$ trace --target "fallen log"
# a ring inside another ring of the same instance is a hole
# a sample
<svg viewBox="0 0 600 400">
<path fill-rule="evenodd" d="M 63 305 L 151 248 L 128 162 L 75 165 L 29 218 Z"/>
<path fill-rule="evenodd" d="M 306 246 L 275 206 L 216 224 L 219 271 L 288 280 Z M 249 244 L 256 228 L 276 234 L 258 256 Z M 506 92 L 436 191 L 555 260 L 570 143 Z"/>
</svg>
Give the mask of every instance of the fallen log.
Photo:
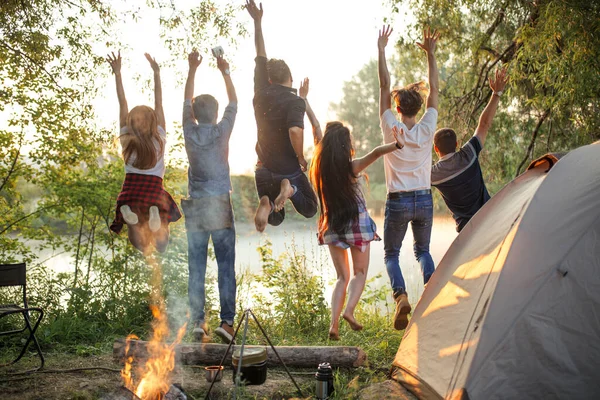
<svg viewBox="0 0 600 400">
<path fill-rule="evenodd" d="M 366 362 L 367 357 L 365 352 L 360 347 L 342 346 L 277 346 L 276 350 L 288 367 L 317 368 L 319 363 L 328 362 L 335 368 L 353 368 L 361 366 Z M 185 365 L 218 365 L 227 348 L 225 344 L 201 343 L 184 343 L 176 346 L 176 362 Z M 129 354 L 136 359 L 147 359 L 147 341 L 133 340 L 130 343 Z M 125 339 L 116 339 L 113 346 L 113 356 L 116 361 L 123 362 L 125 354 L 126 343 Z M 271 347 L 267 345 L 267 364 L 271 366 L 282 366 Z M 225 361 L 226 366 L 231 365 L 231 357 L 232 351 L 230 350 Z M 260 346 L 245 346 L 249 348 Z"/>
</svg>

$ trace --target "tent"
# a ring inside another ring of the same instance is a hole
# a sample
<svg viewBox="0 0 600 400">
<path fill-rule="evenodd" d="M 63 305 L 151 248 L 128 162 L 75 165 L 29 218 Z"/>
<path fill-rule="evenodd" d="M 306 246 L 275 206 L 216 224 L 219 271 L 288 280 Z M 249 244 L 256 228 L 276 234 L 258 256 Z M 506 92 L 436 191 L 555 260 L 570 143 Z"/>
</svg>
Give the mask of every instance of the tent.
<svg viewBox="0 0 600 400">
<path fill-rule="evenodd" d="M 500 399 L 527 398 L 600 399 L 600 142 L 573 150 L 559 160 L 548 155 L 533 163 L 528 170 L 506 186 L 475 215 L 452 244 L 433 275 L 416 307 L 393 363 L 392 376 L 421 399 Z"/>
</svg>

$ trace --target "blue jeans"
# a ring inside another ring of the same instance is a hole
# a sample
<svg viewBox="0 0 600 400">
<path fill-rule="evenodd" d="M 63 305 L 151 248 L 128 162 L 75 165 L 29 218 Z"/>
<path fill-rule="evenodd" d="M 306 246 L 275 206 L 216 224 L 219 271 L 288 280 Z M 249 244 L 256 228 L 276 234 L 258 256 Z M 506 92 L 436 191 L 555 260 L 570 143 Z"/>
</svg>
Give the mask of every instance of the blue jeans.
<svg viewBox="0 0 600 400">
<path fill-rule="evenodd" d="M 388 199 L 386 203 L 384 229 L 384 240 L 385 262 L 392 288 L 395 293 L 405 291 L 406 285 L 399 264 L 399 253 L 408 227 L 408 223 L 411 222 L 414 239 L 413 247 L 415 256 L 421 267 L 424 283 L 428 282 L 435 269 L 434 263 L 429 250 L 433 219 L 433 203 L 431 194 L 421 194 L 392 199 Z"/>
<path fill-rule="evenodd" d="M 188 293 L 191 312 L 191 321 L 204 323 L 205 315 L 205 279 L 207 262 L 209 237 L 212 237 L 213 244 L 218 266 L 218 284 L 220 300 L 220 319 L 232 326 L 235 315 L 236 289 L 235 268 L 235 228 L 233 225 L 229 228 L 211 231 L 203 231 L 187 232 L 188 242 L 188 256 L 189 270 Z"/>
<path fill-rule="evenodd" d="M 267 195 L 272 205 L 280 191 L 280 184 L 283 179 L 288 179 L 296 191 L 290 199 L 296 211 L 300 214 L 307 218 L 313 217 L 316 213 L 318 209 L 318 204 L 316 195 L 306 175 L 301 171 L 288 175 L 283 175 L 272 172 L 263 166 L 257 166 L 255 170 L 255 181 L 259 199 Z M 285 217 L 285 208 L 278 212 L 272 211 L 267 219 L 270 225 L 277 226 L 281 224 Z"/>
</svg>

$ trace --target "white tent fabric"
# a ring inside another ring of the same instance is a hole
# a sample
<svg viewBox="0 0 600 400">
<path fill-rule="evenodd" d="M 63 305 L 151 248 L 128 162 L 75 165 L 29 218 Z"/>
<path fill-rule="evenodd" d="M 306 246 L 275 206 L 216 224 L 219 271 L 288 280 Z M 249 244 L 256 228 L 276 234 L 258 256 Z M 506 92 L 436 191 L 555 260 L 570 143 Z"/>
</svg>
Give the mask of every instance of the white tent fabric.
<svg viewBox="0 0 600 400">
<path fill-rule="evenodd" d="M 600 398 L 600 142 L 570 152 L 548 171 L 550 163 L 540 163 L 507 185 L 477 213 L 453 243 L 436 270 L 415 310 L 394 361 L 395 377 L 421 398 L 463 398 L 478 399 L 501 398 L 560 398 L 577 399 Z"/>
</svg>

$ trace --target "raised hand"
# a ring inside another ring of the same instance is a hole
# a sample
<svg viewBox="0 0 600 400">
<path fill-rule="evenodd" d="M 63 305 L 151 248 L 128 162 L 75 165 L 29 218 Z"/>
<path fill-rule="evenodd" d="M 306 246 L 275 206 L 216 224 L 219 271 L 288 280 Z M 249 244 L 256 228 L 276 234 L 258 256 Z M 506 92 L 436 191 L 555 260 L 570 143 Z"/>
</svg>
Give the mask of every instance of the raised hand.
<svg viewBox="0 0 600 400">
<path fill-rule="evenodd" d="M 200 65 L 203 59 L 203 58 L 195 48 L 188 56 L 188 61 L 190 70 L 191 69 L 197 69 Z"/>
<path fill-rule="evenodd" d="M 508 81 L 507 70 L 506 66 L 503 68 L 499 68 L 495 71 L 495 75 L 494 79 L 489 78 L 489 83 L 490 87 L 494 93 L 502 92 L 504 89 Z"/>
<path fill-rule="evenodd" d="M 423 29 L 423 43 L 416 42 L 419 47 L 429 54 L 434 54 L 437 42 L 441 34 L 435 29 L 432 33 L 430 27 L 428 27 Z"/>
<path fill-rule="evenodd" d="M 229 64 L 222 56 L 218 56 L 220 57 L 217 57 L 217 67 L 222 73 L 227 74 L 229 73 Z"/>
<path fill-rule="evenodd" d="M 307 96 L 309 91 L 309 78 L 305 78 L 301 83 L 299 90 L 299 97 L 306 99 Z"/>
<path fill-rule="evenodd" d="M 380 31 L 379 29 L 378 45 L 378 49 L 381 50 L 385 49 L 386 46 L 388 42 L 388 40 L 390 36 L 394 29 L 389 26 L 391 25 L 387 25 L 387 28 L 385 25 Z"/>
<path fill-rule="evenodd" d="M 305 158 L 303 156 L 302 158 L 298 158 L 299 163 L 303 172 L 306 172 L 308 169 L 308 164 Z"/>
<path fill-rule="evenodd" d="M 260 4 L 260 8 L 256 6 L 255 1 L 253 0 L 246 0 L 246 6 L 245 6 L 253 20 L 256 21 L 261 21 L 263 14 L 263 12 L 262 3 L 258 3 Z"/>
<path fill-rule="evenodd" d="M 151 67 L 155 73 L 160 71 L 160 68 L 158 64 L 154 58 L 148 53 L 144 53 L 144 55 L 149 62 Z"/>
<path fill-rule="evenodd" d="M 405 144 L 405 135 L 404 137 L 405 132 L 404 132 L 403 128 L 398 128 L 397 126 L 393 126 L 392 131 L 392 132 L 397 144 L 397 147 L 403 148 Z"/>
<path fill-rule="evenodd" d="M 120 50 L 119 50 L 117 55 L 115 55 L 113 51 L 111 54 L 108 54 L 106 59 L 109 63 L 112 69 L 113 74 L 117 74 L 120 73 L 121 69 L 121 59 Z"/>
</svg>

